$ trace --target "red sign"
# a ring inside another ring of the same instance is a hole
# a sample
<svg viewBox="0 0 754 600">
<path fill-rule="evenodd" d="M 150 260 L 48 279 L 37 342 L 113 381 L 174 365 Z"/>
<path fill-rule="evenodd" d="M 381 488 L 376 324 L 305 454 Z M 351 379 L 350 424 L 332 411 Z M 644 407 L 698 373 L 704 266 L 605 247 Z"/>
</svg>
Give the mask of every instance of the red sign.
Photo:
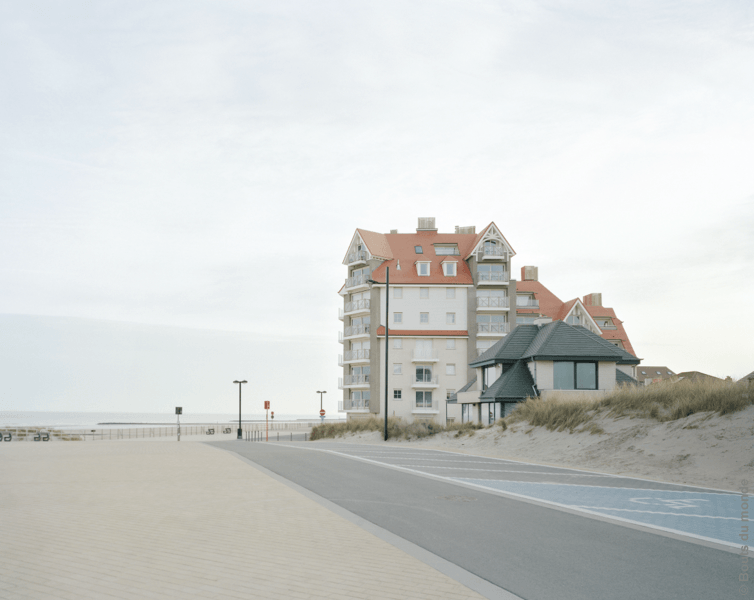
<svg viewBox="0 0 754 600">
<path fill-rule="evenodd" d="M 264 401 L 264 407 L 266 410 L 270 409 L 270 401 Z"/>
<path fill-rule="evenodd" d="M 320 415 L 320 416 L 324 417 L 325 415 L 325 410 L 323 409 L 321 409 L 319 413 Z"/>
</svg>

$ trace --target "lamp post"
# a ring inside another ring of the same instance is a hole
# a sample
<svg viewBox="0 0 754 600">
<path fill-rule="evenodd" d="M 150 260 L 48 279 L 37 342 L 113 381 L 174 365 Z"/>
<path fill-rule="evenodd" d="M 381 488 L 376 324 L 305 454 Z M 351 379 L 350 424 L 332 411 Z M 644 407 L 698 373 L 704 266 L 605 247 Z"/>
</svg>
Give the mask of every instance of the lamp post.
<svg viewBox="0 0 754 600">
<path fill-rule="evenodd" d="M 321 403 L 320 410 L 320 415 L 322 422 L 324 422 L 325 412 L 322 402 L 323 396 L 324 393 L 328 393 L 325 391 L 317 391 L 316 393 L 320 394 L 320 399 Z"/>
<path fill-rule="evenodd" d="M 385 282 L 386 286 L 386 294 L 385 347 L 385 405 L 384 428 L 384 441 L 387 441 L 388 437 L 388 384 L 389 362 L 389 332 L 388 328 L 389 318 L 389 267 L 386 267 L 386 278 Z M 366 282 L 370 284 L 370 288 L 377 282 L 372 279 L 370 279 Z"/>
<path fill-rule="evenodd" d="M 240 381 L 236 380 L 232 383 L 239 385 L 239 423 L 237 433 L 237 439 L 242 440 L 243 438 L 241 422 L 241 394 L 242 384 L 246 384 L 248 382 L 245 380 Z"/>
</svg>

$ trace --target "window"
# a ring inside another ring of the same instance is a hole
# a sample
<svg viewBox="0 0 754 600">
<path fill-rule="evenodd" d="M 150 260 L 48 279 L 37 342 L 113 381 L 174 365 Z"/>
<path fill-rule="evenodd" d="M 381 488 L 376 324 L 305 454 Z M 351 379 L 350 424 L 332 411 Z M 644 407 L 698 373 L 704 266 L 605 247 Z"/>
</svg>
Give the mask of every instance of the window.
<svg viewBox="0 0 754 600">
<path fill-rule="evenodd" d="M 423 287 L 421 288 L 420 289 L 420 299 L 428 299 L 429 297 L 429 288 Z"/>
<path fill-rule="evenodd" d="M 418 254 L 423 254 L 423 250 L 422 246 L 415 246 L 415 253 Z"/>
<path fill-rule="evenodd" d="M 452 376 L 456 375 L 456 365 L 454 364 L 446 364 L 446 375 Z"/>
<path fill-rule="evenodd" d="M 435 245 L 435 251 L 436 255 L 440 256 L 447 255 L 460 255 L 457 245 Z"/>
<path fill-rule="evenodd" d="M 446 400 L 450 401 L 452 400 L 452 396 L 456 393 L 456 391 L 451 389 L 447 389 L 449 390 L 446 390 Z"/>
<path fill-rule="evenodd" d="M 402 398 L 402 390 L 398 389 L 394 389 L 393 394 L 393 399 L 396 400 L 401 400 Z"/>
<path fill-rule="evenodd" d="M 446 339 L 446 349 L 451 350 L 455 350 L 456 348 L 456 340 L 454 339 Z"/>
<path fill-rule="evenodd" d="M 421 312 L 420 315 L 420 323 L 424 324 L 428 324 L 429 322 L 429 313 L 427 312 Z"/>
<path fill-rule="evenodd" d="M 402 339 L 397 338 L 393 338 L 392 343 L 392 345 L 393 349 L 402 349 Z"/>
<path fill-rule="evenodd" d="M 597 364 L 593 362 L 584 362 L 558 361 L 554 363 L 554 389 L 564 390 L 581 389 L 597 389 Z"/>
<path fill-rule="evenodd" d="M 394 289 L 394 296 L 393 294 L 394 299 L 402 299 L 402 289 L 401 287 L 392 288 Z"/>
<path fill-rule="evenodd" d="M 492 346 L 496 342 L 493 340 L 486 340 L 482 341 L 476 341 L 477 354 L 480 355 Z"/>
<path fill-rule="evenodd" d="M 566 320 L 567 323 L 573 325 L 581 325 L 582 321 L 581 317 L 577 315 L 570 315 Z"/>
<path fill-rule="evenodd" d="M 393 366 L 393 374 L 396 375 L 401 375 L 402 373 L 402 364 L 400 363 L 394 363 Z"/>
<path fill-rule="evenodd" d="M 366 390 L 355 390 L 351 392 L 351 404 L 350 409 L 369 409 L 370 391 Z"/>
<path fill-rule="evenodd" d="M 507 274 L 504 270 L 502 264 L 481 264 L 477 266 L 477 273 L 478 281 L 483 282 L 507 282 L 508 280 Z"/>
<path fill-rule="evenodd" d="M 416 391 L 416 408 L 432 408 L 432 391 Z"/>
<path fill-rule="evenodd" d="M 370 366 L 351 366 L 351 384 L 362 384 L 369 383 Z"/>
<path fill-rule="evenodd" d="M 416 381 L 419 383 L 432 383 L 432 370 L 430 366 L 416 366 Z"/>
<path fill-rule="evenodd" d="M 528 295 L 517 295 L 516 299 L 516 303 L 517 307 L 525 307 L 533 305 L 533 297 Z"/>
<path fill-rule="evenodd" d="M 448 312 L 450 313 L 446 313 L 446 324 L 455 324 L 456 320 L 455 319 L 456 314 L 453 312 Z"/>
<path fill-rule="evenodd" d="M 426 262 L 421 262 L 417 263 L 417 271 L 419 276 L 429 276 L 430 274 L 430 263 Z"/>
<path fill-rule="evenodd" d="M 516 324 L 520 325 L 525 324 L 533 324 L 535 319 L 539 317 L 536 316 L 517 316 L 516 319 Z"/>
<path fill-rule="evenodd" d="M 400 312 L 395 312 L 394 315 L 393 319 L 394 323 L 402 323 L 402 313 Z"/>
<path fill-rule="evenodd" d="M 454 288 L 448 287 L 450 288 L 446 288 L 446 299 L 455 299 L 456 297 L 456 289 Z"/>
<path fill-rule="evenodd" d="M 446 262 L 442 264 L 445 277 L 456 277 L 456 270 L 457 264 L 454 262 Z"/>
</svg>

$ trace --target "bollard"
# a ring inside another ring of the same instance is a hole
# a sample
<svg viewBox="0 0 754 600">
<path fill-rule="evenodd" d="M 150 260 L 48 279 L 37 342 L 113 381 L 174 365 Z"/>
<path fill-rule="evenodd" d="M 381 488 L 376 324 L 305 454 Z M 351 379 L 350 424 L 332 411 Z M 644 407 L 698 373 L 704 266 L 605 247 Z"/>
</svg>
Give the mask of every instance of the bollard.
<svg viewBox="0 0 754 600">
<path fill-rule="evenodd" d="M 290 436 L 290 441 L 293 441 L 293 436 L 291 431 Z"/>
<path fill-rule="evenodd" d="M 278 430 L 277 435 L 277 441 L 279 441 L 279 437 L 280 435 Z"/>
</svg>

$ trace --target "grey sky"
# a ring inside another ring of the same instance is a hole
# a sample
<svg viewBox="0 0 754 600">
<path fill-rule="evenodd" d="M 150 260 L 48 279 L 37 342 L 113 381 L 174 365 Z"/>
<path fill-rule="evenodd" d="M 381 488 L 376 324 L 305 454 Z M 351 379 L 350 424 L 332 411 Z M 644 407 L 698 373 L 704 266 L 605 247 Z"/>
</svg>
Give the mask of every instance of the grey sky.
<svg viewBox="0 0 754 600">
<path fill-rule="evenodd" d="M 329 389 L 331 414 L 338 396 L 337 292 L 346 273 L 340 262 L 355 228 L 411 231 L 418 216 L 435 216 L 441 230 L 496 221 L 517 252 L 513 266 L 539 265 L 541 281 L 563 300 L 597 291 L 615 308 L 644 363 L 740 377 L 754 368 L 754 329 L 749 318 L 754 290 L 754 9 L 749 2 L 341 2 L 183 2 L 157 3 L 7 2 L 0 4 L 0 311 L 16 336 L 37 336 L 22 348 L 45 347 L 51 352 L 24 354 L 6 343 L 3 352 L 45 374 L 49 389 L 0 364 L 0 376 L 15 390 L 0 397 L 13 408 L 96 406 L 96 410 L 161 409 L 147 390 L 164 389 L 164 376 L 191 372 L 197 410 L 221 410 L 234 396 L 233 386 L 224 389 L 218 361 L 201 361 L 176 351 L 156 352 L 139 385 L 102 395 L 65 393 L 55 381 L 91 391 L 93 347 L 112 349 L 104 370 L 119 378 L 118 364 L 143 362 L 123 340 L 123 323 L 132 323 L 128 336 L 163 337 L 164 347 L 203 348 L 213 356 L 247 356 L 231 377 L 246 377 L 291 413 L 307 410 L 322 387 Z M 18 315 L 60 317 L 59 326 L 91 343 L 72 356 L 49 331 L 50 321 Z M 110 321 L 111 344 L 89 337 L 90 319 Z M 181 328 L 225 331 L 207 337 Z M 217 397 L 205 386 L 217 377 Z"/>
</svg>

